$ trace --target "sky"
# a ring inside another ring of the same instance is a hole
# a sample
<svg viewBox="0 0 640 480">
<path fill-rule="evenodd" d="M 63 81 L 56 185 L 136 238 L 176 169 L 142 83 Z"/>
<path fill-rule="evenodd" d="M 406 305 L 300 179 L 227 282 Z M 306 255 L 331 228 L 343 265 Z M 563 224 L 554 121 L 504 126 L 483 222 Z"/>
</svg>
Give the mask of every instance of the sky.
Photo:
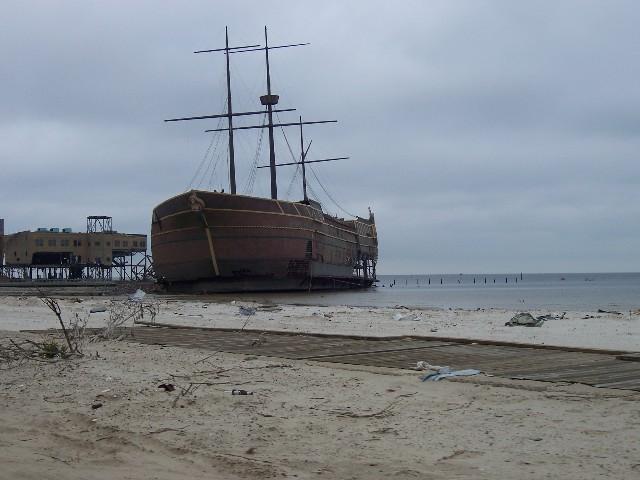
<svg viewBox="0 0 640 480">
<path fill-rule="evenodd" d="M 380 248 L 379 273 L 578 272 L 640 271 L 640 34 L 640 2 L 616 0 L 580 0 L 517 2 L 509 0 L 333 1 L 3 1 L 0 7 L 0 209 L 7 233 L 56 225 L 83 231 L 87 215 L 111 215 L 117 231 L 148 233 L 153 206 L 191 188 L 228 188 L 226 137 L 203 132 L 219 125 L 217 120 L 164 123 L 165 118 L 222 113 L 226 97 L 224 54 L 192 54 L 195 50 L 224 47 L 224 29 L 228 25 L 231 45 L 264 44 L 264 25 L 268 26 L 270 45 L 310 42 L 305 46 L 271 51 L 272 91 L 280 96 L 280 107 L 298 111 L 278 114 L 281 121 L 339 120 L 337 124 L 309 125 L 304 138 L 313 142 L 307 159 L 348 156 L 348 160 L 314 165 L 313 170 L 330 195 L 330 199 L 311 173 L 311 189 L 329 213 L 367 215 L 367 206 L 375 213 Z M 269 197 L 268 169 L 254 170 L 253 165 L 268 163 L 267 139 L 254 130 L 235 134 L 239 192 Z M 235 111 L 260 109 L 258 97 L 266 92 L 263 53 L 234 54 L 231 59 Z M 298 200 L 302 196 L 300 179 L 292 166 L 278 170 L 279 198 Z M 276 138 L 277 161 L 293 161 L 281 131 Z M 300 154 L 297 129 L 285 130 L 294 155 Z M 261 117 L 243 117 L 235 125 L 261 124 Z"/>
</svg>

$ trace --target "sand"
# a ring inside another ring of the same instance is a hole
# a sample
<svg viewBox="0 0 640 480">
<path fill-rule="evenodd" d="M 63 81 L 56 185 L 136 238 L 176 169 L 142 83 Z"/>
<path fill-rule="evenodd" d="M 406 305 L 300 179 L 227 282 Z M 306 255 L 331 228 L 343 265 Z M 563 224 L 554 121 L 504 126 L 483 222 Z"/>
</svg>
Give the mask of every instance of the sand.
<svg viewBox="0 0 640 480">
<path fill-rule="evenodd" d="M 85 357 L 51 364 L 28 363 L 0 372 L 0 478 L 48 479 L 125 478 L 132 479 L 215 478 L 423 478 L 432 479 L 559 478 L 634 478 L 640 470 L 640 394 L 581 386 L 505 380 L 483 376 L 433 383 L 420 383 L 417 372 L 384 369 L 329 366 L 306 361 L 294 361 L 209 352 L 110 341 L 90 344 Z M 195 382 L 209 384 L 179 398 L 180 390 Z M 253 396 L 232 396 L 228 391 L 235 387 L 255 391 Z M 176 384 L 176 392 L 166 392 L 156 387 L 162 383 Z M 3 337 L 24 335 L 3 331 Z"/>
<path fill-rule="evenodd" d="M 54 364 L 30 361 L 9 367 L 0 363 L 0 479 L 176 479 L 181 478 L 234 479 L 290 478 L 398 479 L 593 478 L 627 479 L 640 477 L 640 392 L 601 389 L 580 385 L 509 380 L 481 375 L 438 382 L 421 382 L 417 371 L 348 366 L 111 341 L 87 344 L 84 357 L 58 361 Z M 478 336 L 563 344 L 583 343 L 603 348 L 626 348 L 637 345 L 639 315 L 596 314 L 601 318 L 582 319 L 575 315 L 534 328 L 504 326 L 512 311 L 407 311 L 403 309 L 369 309 L 283 306 L 281 311 L 259 311 L 250 317 L 239 315 L 239 304 L 161 298 L 160 322 L 213 326 L 248 326 L 270 329 L 383 335 L 409 333 Z M 12 338 L 41 339 L 44 334 L 23 334 L 16 329 L 56 327 L 55 318 L 33 297 L 0 298 L 0 343 Z M 65 317 L 109 303 L 113 298 L 61 299 Z M 90 314 L 91 325 L 103 324 L 106 313 Z M 254 396 L 232 396 L 233 387 L 254 391 Z M 419 314 L 419 321 L 392 319 L 397 315 Z M 177 390 L 167 393 L 157 386 L 171 382 Z"/>
<path fill-rule="evenodd" d="M 547 321 L 540 327 L 508 327 L 504 324 L 517 312 L 503 309 L 475 310 L 454 309 L 448 310 L 435 309 L 377 308 L 322 306 L 269 305 L 276 311 L 260 311 L 261 304 L 246 302 L 214 302 L 207 300 L 147 295 L 146 300 L 159 302 L 160 312 L 155 321 L 162 323 L 220 328 L 236 328 L 240 326 L 257 330 L 378 336 L 413 335 L 436 337 L 467 338 L 547 345 L 628 351 L 638 351 L 640 347 L 640 311 L 615 313 L 581 312 L 567 312 L 562 320 Z M 36 297 L 6 297 L 0 297 L 0 329 L 11 330 L 56 328 L 56 319 Z M 86 316 L 91 308 L 109 305 L 114 298 L 121 300 L 127 297 L 89 297 L 73 298 L 63 297 L 60 301 L 64 314 L 69 317 L 76 313 Z M 102 325 L 108 313 L 89 314 L 90 325 Z M 240 314 L 240 305 L 259 309 L 249 318 Z M 533 315 L 560 314 L 564 312 L 532 311 Z"/>
</svg>

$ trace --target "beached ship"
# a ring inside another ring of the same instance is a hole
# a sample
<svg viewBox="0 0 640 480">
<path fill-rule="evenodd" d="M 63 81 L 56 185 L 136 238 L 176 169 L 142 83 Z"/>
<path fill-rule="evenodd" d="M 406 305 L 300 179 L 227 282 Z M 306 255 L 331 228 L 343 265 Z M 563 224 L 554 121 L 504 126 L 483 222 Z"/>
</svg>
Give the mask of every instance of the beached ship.
<svg viewBox="0 0 640 480">
<path fill-rule="evenodd" d="M 378 255 L 377 236 L 374 216 L 370 210 L 367 218 L 344 219 L 324 213 L 321 204 L 307 196 L 307 164 L 343 159 L 347 157 L 308 160 L 303 133 L 303 125 L 336 122 L 330 121 L 305 121 L 273 123 L 273 113 L 291 111 L 295 109 L 276 109 L 279 97 L 271 92 L 269 50 L 306 44 L 269 46 L 265 27 L 265 45 L 250 45 L 229 47 L 228 32 L 224 48 L 198 51 L 194 53 L 221 52 L 226 55 L 227 79 L 227 110 L 223 114 L 169 119 L 165 121 L 199 120 L 215 118 L 227 120 L 227 128 L 206 131 L 223 131 L 229 134 L 229 192 L 191 190 L 164 201 L 153 210 L 151 244 L 155 272 L 159 281 L 170 291 L 199 292 L 341 289 L 370 287 L 376 280 L 376 264 Z M 269 137 L 269 165 L 271 185 L 271 199 L 236 194 L 234 131 L 252 128 L 267 128 Z M 232 108 L 231 83 L 229 60 L 231 54 L 264 50 L 266 61 L 267 94 L 260 97 L 262 110 L 236 113 Z M 300 132 L 300 157 L 293 162 L 276 163 L 274 144 L 274 127 L 298 127 Z M 278 199 L 276 167 L 294 165 L 301 169 L 303 198 L 300 202 Z M 264 125 L 234 127 L 233 122 L 237 116 L 265 115 Z"/>
</svg>

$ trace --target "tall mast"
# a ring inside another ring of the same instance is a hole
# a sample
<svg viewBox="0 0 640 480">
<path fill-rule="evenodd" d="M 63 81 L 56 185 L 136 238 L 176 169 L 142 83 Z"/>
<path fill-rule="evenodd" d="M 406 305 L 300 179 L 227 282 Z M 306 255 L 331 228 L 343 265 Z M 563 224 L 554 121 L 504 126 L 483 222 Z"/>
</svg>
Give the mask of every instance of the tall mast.
<svg viewBox="0 0 640 480">
<path fill-rule="evenodd" d="M 234 153 L 233 122 L 232 102 L 231 95 L 230 59 L 229 48 L 228 27 L 225 27 L 225 46 L 226 64 L 227 86 L 227 108 L 228 130 L 229 154 L 229 166 L 230 188 L 230 194 L 236 194 L 235 162 Z"/>
<path fill-rule="evenodd" d="M 268 38 L 267 27 L 264 27 L 265 41 L 266 75 L 267 85 L 267 95 L 261 97 L 261 103 L 267 106 L 268 116 L 268 128 L 269 142 L 270 164 L 271 190 L 271 199 L 277 199 L 277 188 L 276 167 L 274 143 L 273 118 L 273 105 L 278 104 L 278 96 L 272 95 L 271 90 Z"/>
<path fill-rule="evenodd" d="M 305 161 L 306 153 L 304 148 L 303 127 L 302 117 L 299 115 L 300 137 L 301 159 L 302 172 L 303 188 L 303 198 L 304 202 L 308 202 L 307 190 L 306 183 L 306 176 Z"/>
</svg>

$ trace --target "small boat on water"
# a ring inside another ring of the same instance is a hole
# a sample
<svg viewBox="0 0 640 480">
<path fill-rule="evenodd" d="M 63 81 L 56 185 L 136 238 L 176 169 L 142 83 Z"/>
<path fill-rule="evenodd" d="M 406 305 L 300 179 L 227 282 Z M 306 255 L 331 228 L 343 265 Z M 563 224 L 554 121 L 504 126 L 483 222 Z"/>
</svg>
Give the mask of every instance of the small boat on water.
<svg viewBox="0 0 640 480">
<path fill-rule="evenodd" d="M 265 45 L 248 45 L 230 48 L 227 34 L 224 48 L 198 51 L 194 53 L 220 52 L 226 54 L 227 92 L 227 110 L 223 114 L 167 119 L 168 122 L 217 118 L 227 120 L 227 128 L 206 131 L 222 131 L 228 134 L 229 150 L 229 192 L 190 190 L 164 201 L 154 208 L 152 216 L 151 249 L 157 278 L 169 291 L 197 293 L 365 288 L 372 286 L 376 279 L 376 265 L 378 257 L 378 242 L 374 215 L 370 210 L 368 217 L 340 218 L 327 214 L 319 202 L 307 196 L 307 168 L 313 163 L 341 160 L 347 157 L 308 160 L 303 134 L 303 125 L 335 122 L 330 121 L 298 121 L 274 123 L 272 113 L 292 111 L 294 109 L 276 109 L 280 97 L 271 93 L 269 54 L 271 50 L 302 45 L 298 44 L 269 46 L 267 30 L 265 26 Z M 271 187 L 271 199 L 236 193 L 234 131 L 265 127 L 269 136 L 269 164 Z M 264 51 L 266 62 L 267 94 L 260 97 L 262 108 L 253 112 L 233 112 L 229 60 L 230 54 Z M 300 157 L 293 162 L 277 163 L 274 146 L 274 127 L 298 127 L 300 132 Z M 278 199 L 277 167 L 293 165 L 301 169 L 303 197 L 299 202 Z M 261 125 L 234 127 L 233 122 L 238 116 L 264 115 L 266 121 Z"/>
</svg>

